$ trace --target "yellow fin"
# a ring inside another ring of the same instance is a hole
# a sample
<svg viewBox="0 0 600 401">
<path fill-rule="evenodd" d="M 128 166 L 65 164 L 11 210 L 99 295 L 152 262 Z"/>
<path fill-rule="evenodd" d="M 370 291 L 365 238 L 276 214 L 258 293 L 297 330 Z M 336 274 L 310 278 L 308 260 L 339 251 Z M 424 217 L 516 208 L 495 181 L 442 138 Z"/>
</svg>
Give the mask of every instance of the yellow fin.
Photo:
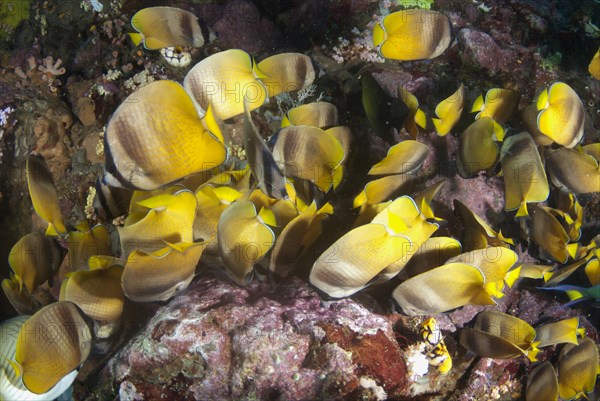
<svg viewBox="0 0 600 401">
<path fill-rule="evenodd" d="M 203 119 L 207 130 L 211 133 L 218 139 L 221 144 L 224 144 L 224 140 L 223 135 L 220 128 L 212 108 L 210 101 L 205 115 Z"/>
<path fill-rule="evenodd" d="M 49 223 L 45 233 L 46 236 L 59 236 L 59 234 L 53 224 Z"/>
<path fill-rule="evenodd" d="M 446 126 L 442 121 L 441 119 L 433 118 L 431 119 L 434 125 L 435 129 L 439 136 L 443 136 L 447 134 L 449 131 Z"/>
<path fill-rule="evenodd" d="M 427 118 L 425 113 L 420 109 L 417 109 L 416 114 L 415 112 L 414 120 L 417 125 L 422 128 L 425 129 L 427 124 L 426 118 Z"/>
<path fill-rule="evenodd" d="M 471 110 L 471 112 L 480 112 L 484 107 L 484 101 L 483 94 L 480 94 L 478 98 L 475 101 Z"/>
<path fill-rule="evenodd" d="M 328 202 L 320 208 L 316 213 L 317 214 L 328 214 L 330 215 L 334 213 L 334 210 L 332 205 Z"/>
<path fill-rule="evenodd" d="M 504 278 L 505 283 L 509 286 L 507 287 L 512 287 L 517 279 L 519 278 L 521 269 L 521 266 L 518 267 L 508 272 Z"/>
<path fill-rule="evenodd" d="M 494 133 L 493 135 L 493 139 L 499 142 L 503 142 L 505 135 L 505 131 L 503 127 L 495 121 L 493 123 L 493 129 Z"/>
<path fill-rule="evenodd" d="M 264 223 L 270 226 L 275 227 L 277 226 L 277 223 L 275 215 L 272 210 L 264 207 L 262 207 L 258 215 L 258 216 L 262 221 Z"/>
<path fill-rule="evenodd" d="M 21 377 L 22 373 L 22 368 L 19 363 L 15 361 L 10 359 L 4 355 L 0 354 L 0 357 L 4 359 L 13 369 L 15 373 L 17 379 Z"/>
<path fill-rule="evenodd" d="M 522 201 L 520 205 L 517 212 L 515 217 L 521 217 L 528 216 L 529 214 L 527 208 L 527 203 L 526 201 Z"/>
<path fill-rule="evenodd" d="M 364 189 L 360 194 L 355 197 L 353 203 L 353 208 L 357 208 L 361 206 L 366 203 L 367 199 L 366 191 Z"/>
<path fill-rule="evenodd" d="M 567 244 L 566 247 L 567 252 L 574 260 L 575 258 L 576 253 L 577 255 L 578 244 L 579 243 L 575 243 L 571 244 Z"/>
<path fill-rule="evenodd" d="M 137 46 L 143 41 L 144 37 L 141 33 L 128 33 L 129 36 L 133 42 L 135 46 Z"/>
</svg>

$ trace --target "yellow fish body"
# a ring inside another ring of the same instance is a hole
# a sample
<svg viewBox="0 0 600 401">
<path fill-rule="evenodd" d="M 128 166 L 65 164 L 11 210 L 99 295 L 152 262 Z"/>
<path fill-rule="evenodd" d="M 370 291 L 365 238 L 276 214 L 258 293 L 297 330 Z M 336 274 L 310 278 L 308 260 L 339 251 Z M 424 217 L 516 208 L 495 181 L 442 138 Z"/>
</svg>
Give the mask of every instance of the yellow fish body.
<svg viewBox="0 0 600 401">
<path fill-rule="evenodd" d="M 439 136 L 443 136 L 449 133 L 459 120 L 464 107 L 464 86 L 462 83 L 454 94 L 440 102 L 436 107 L 435 112 L 438 118 L 432 118 L 435 129 Z"/>
<path fill-rule="evenodd" d="M 182 9 L 171 7 L 149 7 L 139 11 L 132 17 L 131 24 L 138 33 L 130 33 L 129 35 L 136 45 L 143 41 L 144 47 L 151 50 L 155 50 L 167 47 L 185 46 L 188 47 L 202 47 L 204 44 L 204 37 L 196 16 L 192 13 Z"/>
<path fill-rule="evenodd" d="M 392 13 L 385 17 L 382 22 L 376 25 L 373 30 L 373 44 L 378 50 L 382 57 L 392 59 L 405 61 L 435 58 L 442 54 L 449 46 L 451 39 L 450 22 L 446 16 L 438 12 L 418 9 L 404 10 Z"/>
<path fill-rule="evenodd" d="M 67 232 L 59 206 L 58 195 L 54 181 L 46 163 L 42 156 L 32 154 L 27 157 L 26 174 L 29 192 L 33 205 L 34 209 L 40 218 L 49 224 L 46 235 L 59 235 L 64 236 Z"/>
<path fill-rule="evenodd" d="M 504 142 L 501 151 L 501 158 L 502 168 L 505 186 L 505 210 L 508 211 L 518 209 L 516 216 L 520 217 L 528 215 L 527 208 L 527 203 L 532 202 L 542 202 L 546 200 L 549 194 L 549 187 L 545 172 L 536 146 L 530 134 L 525 132 L 508 137 Z"/>
<path fill-rule="evenodd" d="M 225 161 L 227 152 L 219 134 L 207 130 L 202 119 L 198 116 L 192 100 L 179 83 L 167 80 L 153 82 L 139 89 L 128 97 L 115 111 L 106 128 L 105 147 L 107 155 L 105 179 L 109 183 L 135 189 L 152 190 L 181 179 L 191 174 L 217 167 Z"/>
<path fill-rule="evenodd" d="M 556 82 L 540 94 L 537 101 L 537 107 L 539 111 L 537 121 L 537 125 L 540 132 L 547 136 L 555 142 L 565 147 L 572 148 L 580 142 L 583 136 L 584 132 L 585 113 L 583 105 L 577 93 L 568 85 L 562 82 Z"/>
</svg>

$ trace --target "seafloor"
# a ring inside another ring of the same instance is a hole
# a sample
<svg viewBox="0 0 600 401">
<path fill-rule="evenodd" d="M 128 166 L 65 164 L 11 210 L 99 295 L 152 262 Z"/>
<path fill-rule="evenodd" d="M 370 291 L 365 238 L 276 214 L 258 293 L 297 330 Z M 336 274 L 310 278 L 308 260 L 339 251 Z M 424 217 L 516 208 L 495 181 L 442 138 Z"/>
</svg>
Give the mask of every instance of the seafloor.
<svg viewBox="0 0 600 401">
<path fill-rule="evenodd" d="M 435 316 L 454 364 L 449 374 L 440 374 L 433 366 L 425 376 L 411 372 L 409 348 L 420 341 L 419 329 L 425 317 L 408 317 L 399 311 L 389 295 L 398 281 L 366 289 L 344 300 L 329 300 L 310 285 L 307 277 L 316 258 L 352 226 L 357 212 L 351 210 L 352 200 L 367 183 L 367 170 L 386 155 L 389 145 L 409 138 L 405 131 L 395 133 L 391 143 L 378 136 L 368 122 L 361 100 L 360 76 L 371 73 L 392 98 L 400 85 L 416 95 L 429 118 L 434 115 L 435 106 L 463 83 L 466 91 L 465 111 L 458 125 L 447 136 L 437 136 L 433 129 L 420 130 L 417 140 L 428 145 L 431 153 L 418 174 L 420 188 L 440 180 L 446 183 L 431 203 L 436 216 L 448 221 L 435 234 L 460 239 L 464 230 L 452 204 L 458 199 L 507 237 L 515 238 L 520 263 L 545 263 L 512 212 L 504 212 L 504 182 L 497 169 L 466 179 L 457 174 L 455 163 L 459 136 L 474 119 L 469 112 L 474 99 L 491 88 L 508 88 L 520 92 L 518 110 L 505 125 L 509 134 L 526 129 L 520 114 L 546 86 L 558 81 L 567 82 L 580 97 L 586 111 L 583 144 L 600 142 L 600 83 L 586 68 L 600 44 L 600 2 L 590 0 L 438 0 L 434 1 L 358 0 L 198 0 L 194 1 L 122 0 L 18 0 L 0 2 L 0 278 L 9 278 L 8 255 L 13 245 L 28 232 L 45 230 L 46 224 L 34 211 L 29 195 L 24 165 L 32 151 L 45 157 L 58 190 L 61 210 L 67 223 L 74 225 L 84 220 L 108 226 L 114 250 L 118 254 L 117 220 L 105 219 L 90 204 L 90 192 L 104 167 L 102 140 L 109 117 L 128 95 L 152 81 L 169 79 L 181 82 L 191 66 L 210 55 L 228 49 L 243 49 L 258 60 L 274 54 L 292 51 L 309 55 L 318 74 L 311 91 L 270 100 L 254 115 L 264 133 L 279 126 L 281 109 L 319 99 L 333 103 L 339 111 L 341 124 L 350 127 L 353 137 L 352 153 L 347 162 L 347 178 L 334 199 L 339 210 L 324 222 L 324 232 L 290 277 L 282 279 L 257 278 L 245 288 L 233 284 L 212 265 L 201 262 L 189 288 L 168 302 L 140 303 L 126 301 L 120 329 L 103 353 L 93 353 L 81 367 L 77 380 L 61 400 L 447 400 L 524 400 L 528 374 L 535 365 L 525 357 L 506 359 L 479 358 L 467 352 L 458 341 L 458 331 L 484 309 L 495 309 L 520 318 L 534 326 L 578 315 L 586 336 L 599 343 L 600 314 L 593 299 L 564 309 L 568 297 L 561 292 L 539 290 L 542 280 L 520 279 L 494 307 L 468 306 Z M 428 6 L 450 18 L 453 37 L 450 47 L 436 59 L 408 62 L 382 59 L 372 47 L 371 31 L 376 19 L 409 3 L 411 7 Z M 170 65 L 160 53 L 133 44 L 128 35 L 132 15 L 141 8 L 159 5 L 177 6 L 197 14 L 209 39 L 202 48 L 189 49 L 193 62 L 184 68 Z M 600 198 L 597 192 L 577 197 L 585 210 L 579 243 L 588 244 L 600 231 Z M 67 256 L 58 272 L 32 295 L 35 309 L 57 300 L 60 284 L 70 266 Z M 240 149 L 243 117 L 224 121 L 234 148 Z M 544 348 L 538 359 L 556 361 L 561 345 Z M 2 292 L 1 320 L 17 314 Z M 569 279 L 571 284 L 588 285 L 581 270 Z M 599 399 L 598 383 L 588 399 Z"/>
</svg>

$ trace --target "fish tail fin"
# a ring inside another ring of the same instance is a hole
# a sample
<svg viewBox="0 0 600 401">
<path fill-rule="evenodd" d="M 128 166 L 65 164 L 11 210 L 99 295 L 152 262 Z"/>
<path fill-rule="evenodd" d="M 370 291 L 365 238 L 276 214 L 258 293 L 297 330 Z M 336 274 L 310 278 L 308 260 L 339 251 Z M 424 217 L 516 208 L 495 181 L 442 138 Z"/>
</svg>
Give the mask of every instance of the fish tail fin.
<svg viewBox="0 0 600 401">
<path fill-rule="evenodd" d="M 13 360 L 12 360 L 5 356 L 1 354 L 0 353 L 0 357 L 6 361 L 8 362 L 8 363 L 13 369 L 17 378 L 21 377 L 22 373 L 22 369 L 21 365 L 17 362 Z"/>
<path fill-rule="evenodd" d="M 143 41 L 144 37 L 141 33 L 137 32 L 133 33 L 128 33 L 128 34 L 135 46 L 137 46 Z"/>
<path fill-rule="evenodd" d="M 326 214 L 330 215 L 334 213 L 334 210 L 332 205 L 328 202 L 326 204 L 322 206 L 319 210 L 317 210 L 316 214 Z"/>
<path fill-rule="evenodd" d="M 538 347 L 537 349 L 537 344 L 538 346 L 540 342 L 539 341 L 537 342 L 532 342 L 531 345 L 531 349 L 526 352 L 526 355 L 531 362 L 536 362 L 537 360 L 537 356 L 540 351 Z"/>
<path fill-rule="evenodd" d="M 577 253 L 578 247 L 578 243 L 567 244 L 566 247 L 567 252 L 574 260 Z"/>
<path fill-rule="evenodd" d="M 493 132 L 493 137 L 496 141 L 501 142 L 504 140 L 505 135 L 505 131 L 503 127 L 495 121 L 493 123 L 493 128 L 494 134 Z"/>
<path fill-rule="evenodd" d="M 203 118 L 203 121 L 206 129 L 212 134 L 224 145 L 224 138 L 215 114 L 211 106 L 210 101 L 206 112 Z"/>
<path fill-rule="evenodd" d="M 21 294 L 24 284 L 23 280 L 21 276 L 15 273 L 15 274 L 12 275 L 12 280 L 17 282 L 19 286 L 19 291 Z"/>
<path fill-rule="evenodd" d="M 573 301 L 581 299 L 584 297 L 582 293 L 580 291 L 574 290 L 566 290 L 565 292 L 571 301 Z"/>
<path fill-rule="evenodd" d="M 515 217 L 521 217 L 528 216 L 529 214 L 527 208 L 527 202 L 523 201 L 520 205 L 517 212 Z"/>
<path fill-rule="evenodd" d="M 343 177 L 344 169 L 344 167 L 340 165 L 334 170 L 332 178 L 333 188 L 335 191 L 342 181 Z"/>
<path fill-rule="evenodd" d="M 50 236 L 57 237 L 59 236 L 59 234 L 53 224 L 49 224 L 45 233 L 46 236 Z"/>
<path fill-rule="evenodd" d="M 436 218 L 429 204 L 426 200 L 427 199 L 423 198 L 420 206 L 421 212 L 425 217 L 427 219 L 436 219 Z"/>
<path fill-rule="evenodd" d="M 543 273 L 543 276 L 544 282 L 548 282 L 553 275 L 555 273 L 551 272 L 547 272 Z"/>
<path fill-rule="evenodd" d="M 517 279 L 519 278 L 521 269 L 521 266 L 518 267 L 508 272 L 505 277 L 504 280 L 508 287 L 512 287 Z"/>
<path fill-rule="evenodd" d="M 445 136 L 448 132 L 446 125 L 445 125 L 441 119 L 433 118 L 432 117 L 432 121 L 434 125 L 436 132 L 439 136 Z"/>
<path fill-rule="evenodd" d="M 365 191 L 363 190 L 360 194 L 355 197 L 353 203 L 353 208 L 357 208 L 361 206 L 366 203 L 367 199 L 367 196 Z"/>
<path fill-rule="evenodd" d="M 420 109 L 417 109 L 416 114 L 415 112 L 414 120 L 417 125 L 422 128 L 425 129 L 427 124 L 426 118 L 427 118 L 425 113 Z"/>
<path fill-rule="evenodd" d="M 482 111 L 482 110 L 484 106 L 484 99 L 482 94 L 480 94 L 473 104 L 471 111 L 472 113 Z"/>
</svg>

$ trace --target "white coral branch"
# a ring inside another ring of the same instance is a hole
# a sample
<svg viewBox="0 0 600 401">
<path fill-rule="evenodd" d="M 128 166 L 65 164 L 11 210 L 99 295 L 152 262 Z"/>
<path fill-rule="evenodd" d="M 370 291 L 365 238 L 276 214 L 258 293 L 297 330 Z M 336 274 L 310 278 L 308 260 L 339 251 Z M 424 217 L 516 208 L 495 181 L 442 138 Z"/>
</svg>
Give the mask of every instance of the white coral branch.
<svg viewBox="0 0 600 401">
<path fill-rule="evenodd" d="M 43 60 L 43 65 L 38 66 L 38 70 L 46 75 L 50 74 L 55 77 L 61 75 L 65 74 L 66 71 L 64 67 L 60 67 L 62 63 L 62 61 L 60 58 L 55 61 L 51 55 Z"/>
</svg>

